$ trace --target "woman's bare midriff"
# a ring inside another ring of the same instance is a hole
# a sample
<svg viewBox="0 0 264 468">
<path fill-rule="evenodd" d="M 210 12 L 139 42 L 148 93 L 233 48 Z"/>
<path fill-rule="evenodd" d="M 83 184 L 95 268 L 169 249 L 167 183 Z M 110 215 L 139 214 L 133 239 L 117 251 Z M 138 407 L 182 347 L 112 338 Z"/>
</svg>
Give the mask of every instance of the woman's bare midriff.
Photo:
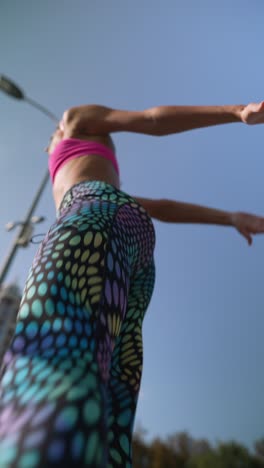
<svg viewBox="0 0 264 468">
<path fill-rule="evenodd" d="M 116 188 L 120 188 L 120 183 L 119 178 L 111 162 L 101 156 L 93 154 L 88 154 L 71 160 L 64 164 L 58 171 L 55 177 L 53 188 L 53 195 L 56 207 L 58 209 L 65 194 L 72 186 L 83 181 L 89 181 L 96 180 L 105 182 L 115 186 Z M 93 136 L 89 136 L 82 134 L 70 133 L 72 134 L 66 134 L 64 138 L 70 137 L 88 141 L 96 141 L 105 145 L 114 151 L 114 145 L 110 135 Z"/>
<path fill-rule="evenodd" d="M 59 169 L 55 177 L 53 188 L 53 195 L 56 207 L 58 209 L 65 193 L 74 185 L 83 181 L 100 180 L 115 186 L 118 189 L 120 186 L 119 178 L 111 162 L 100 156 L 96 155 L 85 155 L 87 156 L 82 156 L 75 159 L 71 160 Z"/>
</svg>

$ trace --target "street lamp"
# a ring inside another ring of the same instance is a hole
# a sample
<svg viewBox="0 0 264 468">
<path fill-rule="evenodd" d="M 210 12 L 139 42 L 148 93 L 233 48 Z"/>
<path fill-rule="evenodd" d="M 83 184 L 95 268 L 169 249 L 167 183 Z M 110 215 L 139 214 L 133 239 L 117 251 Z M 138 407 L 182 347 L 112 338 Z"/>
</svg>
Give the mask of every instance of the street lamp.
<svg viewBox="0 0 264 468">
<path fill-rule="evenodd" d="M 25 95 L 25 94 L 15 83 L 5 76 L 4 75 L 0 75 L 0 89 L 7 94 L 17 99 L 26 101 L 27 102 L 32 106 L 36 108 L 57 123 L 58 123 L 59 119 L 51 112 L 43 106 L 31 98 Z"/>
<path fill-rule="evenodd" d="M 32 223 L 44 221 L 43 217 L 36 219 L 38 217 L 33 217 L 32 215 L 49 179 L 49 173 L 47 171 L 43 179 L 31 204 L 24 221 L 11 224 L 9 224 L 9 230 L 18 225 L 20 225 L 20 229 L 17 236 L 14 241 L 8 254 L 0 271 L 0 288 L 3 283 L 7 273 L 16 253 L 17 249 L 21 246 L 26 247 L 29 243 L 32 231 Z M 4 75 L 0 75 L 0 90 L 9 95 L 17 99 L 25 101 L 46 115 L 58 124 L 59 119 L 51 112 L 43 106 L 34 100 L 26 96 L 22 90 L 12 81 Z"/>
</svg>

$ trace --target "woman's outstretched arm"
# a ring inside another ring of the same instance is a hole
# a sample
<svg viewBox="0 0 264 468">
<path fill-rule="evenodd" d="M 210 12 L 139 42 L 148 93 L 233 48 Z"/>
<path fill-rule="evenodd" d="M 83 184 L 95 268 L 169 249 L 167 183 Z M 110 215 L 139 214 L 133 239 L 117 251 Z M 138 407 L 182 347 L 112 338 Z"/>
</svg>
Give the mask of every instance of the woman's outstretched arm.
<svg viewBox="0 0 264 468">
<path fill-rule="evenodd" d="M 187 203 L 164 199 L 157 200 L 137 197 L 134 197 L 146 210 L 152 218 L 165 222 L 176 223 L 187 223 L 210 224 L 226 226 L 231 226 L 237 229 L 238 232 L 247 239 L 249 245 L 252 245 L 252 234 L 264 233 L 264 217 L 257 216 L 252 214 L 240 212 L 230 212 L 202 206 L 194 204 Z"/>
<path fill-rule="evenodd" d="M 84 134 L 97 135 L 123 131 L 147 134 L 147 135 L 162 136 L 181 132 L 194 129 L 230 123 L 241 122 L 249 124 L 264 123 L 264 102 L 245 105 L 196 106 L 159 106 L 140 111 L 133 111 L 119 110 L 97 105 L 88 105 L 73 107 L 64 112 L 63 118 L 64 126 L 68 134 Z"/>
</svg>

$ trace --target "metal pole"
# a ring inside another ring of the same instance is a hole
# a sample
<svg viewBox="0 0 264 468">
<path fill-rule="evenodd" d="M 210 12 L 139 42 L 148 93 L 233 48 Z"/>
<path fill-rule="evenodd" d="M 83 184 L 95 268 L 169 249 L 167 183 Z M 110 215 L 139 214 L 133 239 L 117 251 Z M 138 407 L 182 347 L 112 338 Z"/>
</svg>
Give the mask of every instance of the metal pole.
<svg viewBox="0 0 264 468">
<path fill-rule="evenodd" d="M 31 217 L 42 194 L 47 183 L 49 179 L 49 172 L 47 171 L 32 202 L 29 209 L 27 214 L 25 220 L 20 228 L 18 233 L 5 260 L 3 265 L 0 271 L 0 286 L 2 285 L 12 262 L 19 246 L 19 240 L 24 234 L 27 227 L 29 226 Z"/>
<path fill-rule="evenodd" d="M 40 111 L 45 114 L 55 122 L 58 124 L 59 123 L 59 119 L 55 115 L 42 105 L 37 102 L 31 98 L 30 98 L 26 96 L 25 95 L 24 100 L 27 102 L 32 106 L 36 108 Z"/>
<path fill-rule="evenodd" d="M 5 278 L 9 268 L 19 246 L 19 241 L 26 233 L 27 228 L 30 226 L 30 219 L 38 202 L 47 182 L 49 178 L 49 173 L 47 171 L 35 196 L 30 207 L 25 220 L 22 224 L 17 236 L 14 241 L 8 254 L 0 271 L 0 286 L 1 286 Z M 4 75 L 0 75 L 0 90 L 9 95 L 17 99 L 26 101 L 27 103 L 36 108 L 58 124 L 59 120 L 51 111 L 31 98 L 25 95 L 22 89 L 18 86 L 14 82 Z"/>
</svg>

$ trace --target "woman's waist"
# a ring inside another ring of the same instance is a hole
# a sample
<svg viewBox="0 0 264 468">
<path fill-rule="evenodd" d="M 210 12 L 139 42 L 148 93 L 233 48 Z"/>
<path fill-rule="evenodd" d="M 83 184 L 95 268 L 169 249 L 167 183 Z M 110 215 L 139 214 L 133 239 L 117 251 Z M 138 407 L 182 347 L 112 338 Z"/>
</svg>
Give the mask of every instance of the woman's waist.
<svg viewBox="0 0 264 468">
<path fill-rule="evenodd" d="M 117 189 L 121 188 L 120 187 L 120 183 L 118 175 L 110 168 L 106 168 L 104 171 L 101 167 L 99 170 L 94 168 L 90 168 L 86 170 L 79 171 L 77 170 L 68 171 L 62 169 L 57 175 L 53 187 L 53 195 L 56 207 L 58 209 L 66 193 L 73 187 L 83 182 L 100 181 L 113 186 Z"/>
</svg>

